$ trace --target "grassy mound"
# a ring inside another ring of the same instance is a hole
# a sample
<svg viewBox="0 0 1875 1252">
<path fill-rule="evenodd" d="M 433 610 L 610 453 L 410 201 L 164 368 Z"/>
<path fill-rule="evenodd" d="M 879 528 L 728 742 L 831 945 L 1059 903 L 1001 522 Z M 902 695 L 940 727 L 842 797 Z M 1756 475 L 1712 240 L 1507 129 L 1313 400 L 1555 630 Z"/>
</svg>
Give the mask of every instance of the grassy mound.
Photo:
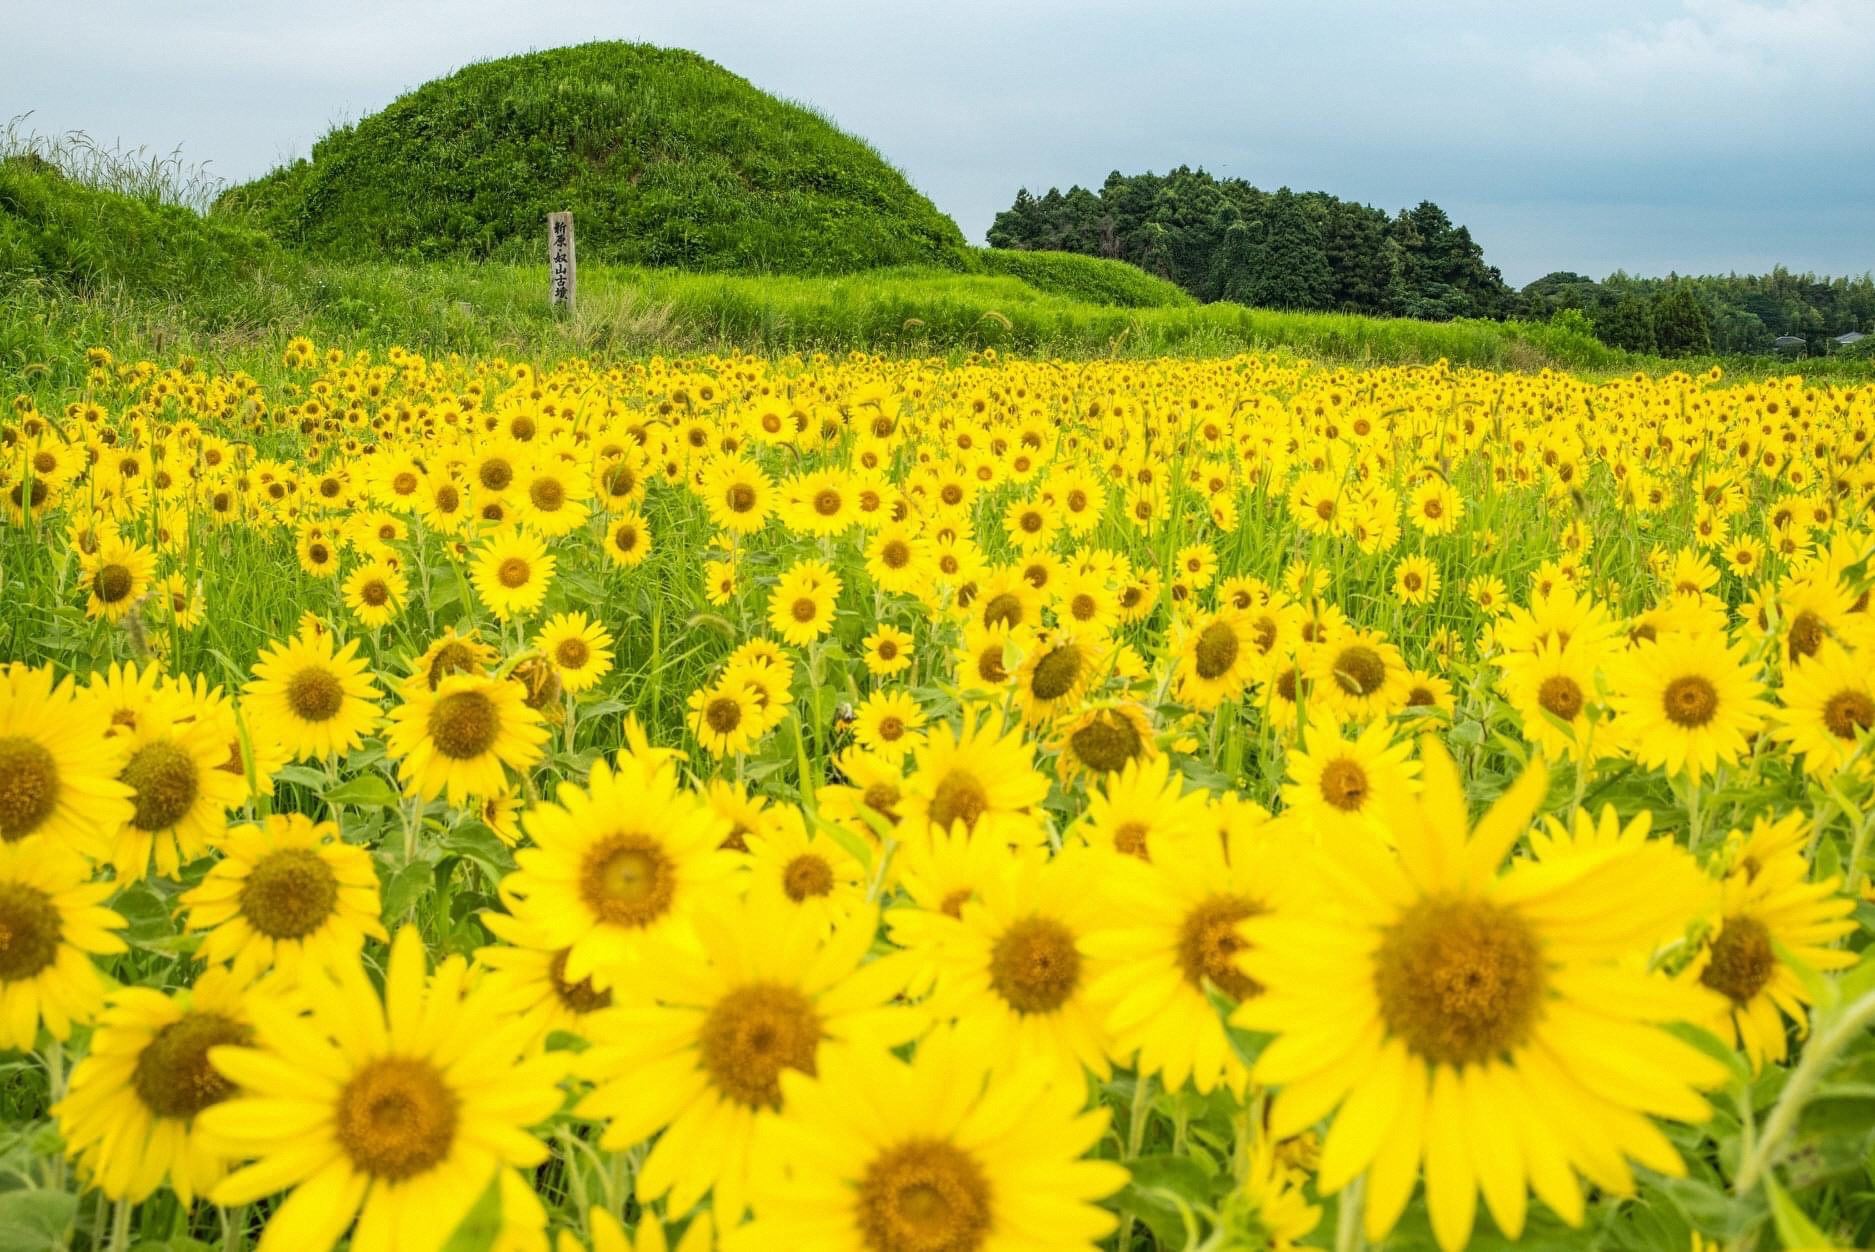
<svg viewBox="0 0 1875 1252">
<path fill-rule="evenodd" d="M 251 281 L 268 262 L 272 246 L 263 234 L 236 223 L 206 219 L 184 206 L 85 185 L 34 153 L 21 153 L 0 158 L 0 283 L 35 279 L 76 291 L 115 287 L 140 295 L 182 299 Z"/>
<path fill-rule="evenodd" d="M 963 241 L 959 230 L 872 148 L 808 109 L 776 99 L 694 53 L 619 42 L 600 42 L 483 62 L 429 83 L 317 143 L 310 158 L 223 194 L 215 206 L 221 214 L 248 217 L 291 245 L 331 257 L 417 259 L 449 257 L 531 260 L 545 252 L 545 214 L 562 209 L 574 212 L 580 257 L 717 272 L 833 273 L 907 263 L 953 263 Z"/>
<path fill-rule="evenodd" d="M 1196 305 L 1196 299 L 1176 285 L 1125 262 L 1065 252 L 1000 249 L 973 249 L 966 255 L 970 272 L 1015 277 L 1042 292 L 1087 303 L 1129 308 L 1181 307 Z"/>
</svg>

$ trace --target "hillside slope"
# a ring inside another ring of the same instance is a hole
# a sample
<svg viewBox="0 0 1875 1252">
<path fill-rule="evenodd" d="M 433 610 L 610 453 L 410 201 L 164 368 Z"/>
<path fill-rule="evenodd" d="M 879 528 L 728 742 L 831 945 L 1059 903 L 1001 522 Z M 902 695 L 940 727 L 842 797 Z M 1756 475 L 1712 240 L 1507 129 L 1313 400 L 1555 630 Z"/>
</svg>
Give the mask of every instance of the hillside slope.
<svg viewBox="0 0 1875 1252">
<path fill-rule="evenodd" d="M 217 213 L 248 217 L 286 244 L 331 257 L 415 260 L 448 257 L 532 260 L 544 250 L 544 216 L 554 210 L 575 212 L 580 257 L 717 272 L 839 273 L 883 265 L 948 262 L 963 243 L 959 229 L 872 148 L 808 109 L 777 99 L 693 52 L 604 41 L 483 62 L 427 84 L 315 144 L 311 157 L 222 195 Z"/>
</svg>

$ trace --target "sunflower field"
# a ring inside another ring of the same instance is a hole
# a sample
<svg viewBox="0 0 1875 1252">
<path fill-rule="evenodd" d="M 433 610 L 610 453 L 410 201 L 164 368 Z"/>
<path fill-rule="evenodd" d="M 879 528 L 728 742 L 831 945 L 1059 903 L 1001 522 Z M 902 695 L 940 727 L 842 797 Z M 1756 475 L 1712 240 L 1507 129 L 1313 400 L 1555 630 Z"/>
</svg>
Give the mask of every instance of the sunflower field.
<svg viewBox="0 0 1875 1252">
<path fill-rule="evenodd" d="M 0 1251 L 826 1249 L 1743 1249 L 1875 1245 L 1875 611 L 1875 387 L 1676 374 L 1598 379 L 1449 368 L 1335 368 L 1283 357 L 1089 361 L 717 356 L 620 364 L 344 351 L 297 339 L 256 371 L 90 354 L 82 388 L 12 399 L 0 440 Z"/>
</svg>

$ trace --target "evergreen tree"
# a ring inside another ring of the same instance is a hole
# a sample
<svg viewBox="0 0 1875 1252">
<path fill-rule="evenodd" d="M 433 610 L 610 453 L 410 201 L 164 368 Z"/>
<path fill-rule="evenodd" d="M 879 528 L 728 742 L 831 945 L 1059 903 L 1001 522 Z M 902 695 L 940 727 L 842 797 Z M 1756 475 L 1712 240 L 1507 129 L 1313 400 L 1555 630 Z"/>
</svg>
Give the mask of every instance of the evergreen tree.
<svg viewBox="0 0 1875 1252">
<path fill-rule="evenodd" d="M 1663 355 L 1686 355 L 1711 352 L 1712 348 L 1711 322 L 1704 307 L 1694 293 L 1690 284 L 1677 283 L 1653 296 L 1651 312 L 1655 347 Z"/>
</svg>

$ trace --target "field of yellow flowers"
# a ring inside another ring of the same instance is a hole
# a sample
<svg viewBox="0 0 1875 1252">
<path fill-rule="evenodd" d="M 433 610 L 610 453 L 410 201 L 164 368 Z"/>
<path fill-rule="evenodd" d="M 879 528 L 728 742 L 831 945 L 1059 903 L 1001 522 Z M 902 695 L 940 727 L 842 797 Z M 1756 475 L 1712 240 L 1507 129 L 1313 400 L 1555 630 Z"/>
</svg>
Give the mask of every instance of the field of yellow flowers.
<svg viewBox="0 0 1875 1252">
<path fill-rule="evenodd" d="M 302 338 L 264 376 L 92 354 L 83 390 L 0 415 L 0 1249 L 528 1250 L 1248 1248 L 1777 1248 L 1875 1243 L 1875 909 L 1869 890 L 1875 788 L 1875 390 L 1678 374 L 1607 381 L 1423 367 L 1349 370 L 1278 358 L 1086 362 L 718 357 L 606 365 L 323 351 Z"/>
</svg>

